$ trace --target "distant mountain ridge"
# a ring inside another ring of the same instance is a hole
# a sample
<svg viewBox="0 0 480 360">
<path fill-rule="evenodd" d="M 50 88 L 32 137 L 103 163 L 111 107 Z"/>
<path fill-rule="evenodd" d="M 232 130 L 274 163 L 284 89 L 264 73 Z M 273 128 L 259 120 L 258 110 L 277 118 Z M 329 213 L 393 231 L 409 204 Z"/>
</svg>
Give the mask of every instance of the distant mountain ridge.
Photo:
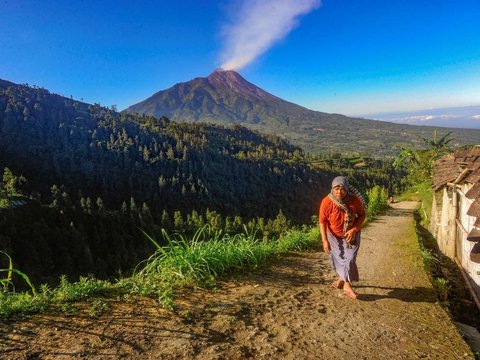
<svg viewBox="0 0 480 360">
<path fill-rule="evenodd" d="M 156 93 L 147 99 L 123 110 L 127 112 L 152 115 L 158 117 L 165 116 L 173 120 L 192 122 L 209 122 L 219 124 L 240 124 L 259 131 L 283 136 L 294 144 L 302 147 L 307 151 L 315 153 L 319 151 L 358 152 L 372 153 L 376 156 L 395 156 L 401 147 L 410 143 L 420 143 L 420 137 L 431 138 L 435 127 L 420 127 L 356 118 L 310 110 L 275 96 L 249 82 L 236 72 L 217 69 L 207 77 L 199 77 L 187 82 L 178 83 L 170 88 Z M 439 134 L 453 131 L 459 145 L 480 143 L 480 131 L 467 131 L 459 129 L 440 129 Z"/>
<path fill-rule="evenodd" d="M 0 79 L 0 88 L 6 88 L 4 87 L 15 85 L 14 83 L 4 80 Z"/>
<path fill-rule="evenodd" d="M 451 127 L 461 128 L 480 129 L 480 105 L 474 106 L 453 107 L 445 108 L 437 108 L 403 112 L 389 112 L 365 115 L 366 118 L 392 122 L 402 124 L 430 126 Z"/>
</svg>

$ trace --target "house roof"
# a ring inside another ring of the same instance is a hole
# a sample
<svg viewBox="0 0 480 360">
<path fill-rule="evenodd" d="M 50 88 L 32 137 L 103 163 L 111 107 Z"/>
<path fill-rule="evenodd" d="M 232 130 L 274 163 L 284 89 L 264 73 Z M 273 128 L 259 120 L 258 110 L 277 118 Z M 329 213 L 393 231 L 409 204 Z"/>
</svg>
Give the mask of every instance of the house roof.
<svg viewBox="0 0 480 360">
<path fill-rule="evenodd" d="M 468 183 L 472 186 L 465 195 L 468 199 L 473 199 L 472 203 L 466 213 L 476 219 L 473 227 L 480 228 L 480 145 L 471 149 L 456 151 L 455 153 L 447 155 L 437 160 L 434 165 L 433 187 L 436 192 L 449 183 L 462 184 Z M 477 241 L 480 233 L 480 229 L 474 229 L 469 233 L 470 241 Z M 472 252 L 471 260 L 480 263 L 480 254 Z M 480 241 L 476 244 L 477 252 L 480 245 Z"/>
<path fill-rule="evenodd" d="M 436 192 L 437 191 L 448 183 L 454 182 L 458 184 L 462 184 L 466 182 L 474 185 L 480 182 L 480 146 L 477 146 L 471 149 L 456 151 L 455 153 L 446 155 L 435 162 L 434 167 L 433 186 Z"/>
</svg>

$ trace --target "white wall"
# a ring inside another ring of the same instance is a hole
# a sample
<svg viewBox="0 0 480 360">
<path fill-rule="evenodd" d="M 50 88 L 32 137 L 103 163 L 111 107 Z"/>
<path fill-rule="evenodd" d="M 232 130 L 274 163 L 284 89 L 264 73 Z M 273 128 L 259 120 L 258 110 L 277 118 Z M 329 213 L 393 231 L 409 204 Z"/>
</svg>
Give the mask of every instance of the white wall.
<svg viewBox="0 0 480 360">
<path fill-rule="evenodd" d="M 474 286 L 478 295 L 480 296 L 480 264 L 475 263 L 470 260 L 470 254 L 475 242 L 468 241 L 466 238 L 469 232 L 475 227 L 473 225 L 477 219 L 466 214 L 473 201 L 472 199 L 466 199 L 465 194 L 471 187 L 471 185 L 465 184 L 462 189 L 458 189 L 459 209 L 458 218 L 465 232 L 461 231 L 456 232 L 461 236 L 461 257 L 459 260 L 466 272 L 474 282 L 473 286 Z"/>
</svg>

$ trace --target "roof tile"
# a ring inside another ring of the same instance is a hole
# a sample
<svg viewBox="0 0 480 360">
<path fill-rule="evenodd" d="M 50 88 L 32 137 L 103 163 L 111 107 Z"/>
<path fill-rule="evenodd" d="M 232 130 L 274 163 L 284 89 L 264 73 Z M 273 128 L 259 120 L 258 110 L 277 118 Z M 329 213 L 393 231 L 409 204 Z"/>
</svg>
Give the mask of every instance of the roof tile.
<svg viewBox="0 0 480 360">
<path fill-rule="evenodd" d="M 470 241 L 476 242 L 480 241 L 480 229 L 475 229 L 475 228 L 470 231 L 470 232 L 467 236 L 467 240 Z"/>
<path fill-rule="evenodd" d="M 480 217 L 480 197 L 477 197 L 472 203 L 470 207 L 467 212 L 467 215 L 475 217 Z"/>
<path fill-rule="evenodd" d="M 470 257 L 471 261 L 476 263 L 480 264 L 480 243 L 476 243 L 472 249 L 470 255 Z"/>
<path fill-rule="evenodd" d="M 468 199 L 475 199 L 480 196 L 480 182 L 477 182 L 469 189 L 465 195 Z"/>
</svg>

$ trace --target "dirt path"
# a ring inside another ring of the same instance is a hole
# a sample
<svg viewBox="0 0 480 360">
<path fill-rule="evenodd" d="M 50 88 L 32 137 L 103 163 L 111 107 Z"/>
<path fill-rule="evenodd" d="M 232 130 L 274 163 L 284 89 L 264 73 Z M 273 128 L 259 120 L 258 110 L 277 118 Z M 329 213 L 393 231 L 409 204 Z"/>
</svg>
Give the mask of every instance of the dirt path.
<svg viewBox="0 0 480 360">
<path fill-rule="evenodd" d="M 412 212 L 416 203 L 402 202 L 365 228 L 358 261 L 361 280 L 357 287 L 360 297 L 357 301 L 344 297 L 342 292 L 329 287 L 336 275 L 330 270 L 327 257 L 319 248 L 307 253 L 290 255 L 274 266 L 251 274 L 239 275 L 228 281 L 220 283 L 216 291 L 198 290 L 178 301 L 175 314 L 160 309 L 152 299 L 111 300 L 108 313 L 92 319 L 85 310 L 75 315 L 36 316 L 22 323 L 0 324 L 0 359 L 115 359 L 119 358 L 138 359 L 346 359 L 474 359 L 472 354 L 444 310 L 438 305 L 432 288 L 422 267 L 415 239 Z"/>
</svg>

